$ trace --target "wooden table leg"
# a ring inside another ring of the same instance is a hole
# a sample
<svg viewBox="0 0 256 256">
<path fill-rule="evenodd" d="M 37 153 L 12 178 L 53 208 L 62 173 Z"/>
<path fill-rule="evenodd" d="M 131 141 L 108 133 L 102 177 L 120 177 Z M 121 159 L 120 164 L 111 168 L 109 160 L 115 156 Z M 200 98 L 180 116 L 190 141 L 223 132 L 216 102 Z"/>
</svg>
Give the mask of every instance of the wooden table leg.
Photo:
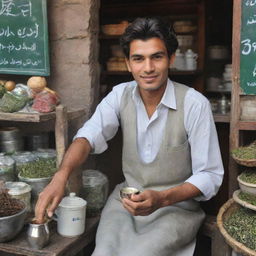
<svg viewBox="0 0 256 256">
<path fill-rule="evenodd" d="M 62 105 L 58 105 L 56 108 L 56 112 L 55 131 L 55 140 L 56 144 L 57 160 L 57 168 L 60 165 L 65 153 L 68 143 L 68 127 L 67 112 L 67 108 Z"/>
</svg>

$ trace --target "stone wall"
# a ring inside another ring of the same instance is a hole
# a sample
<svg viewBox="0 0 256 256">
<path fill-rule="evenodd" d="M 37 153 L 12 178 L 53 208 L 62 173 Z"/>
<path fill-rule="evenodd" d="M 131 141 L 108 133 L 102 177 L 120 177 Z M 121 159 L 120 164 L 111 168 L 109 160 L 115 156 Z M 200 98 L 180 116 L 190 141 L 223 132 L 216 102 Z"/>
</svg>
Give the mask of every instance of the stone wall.
<svg viewBox="0 0 256 256">
<path fill-rule="evenodd" d="M 57 91 L 60 96 L 62 103 L 70 109 L 76 109 L 85 108 L 89 116 L 95 102 L 98 100 L 99 82 L 98 45 L 99 17 L 99 10 L 100 0 L 48 0 L 48 19 L 50 50 L 51 74 L 48 80 L 49 87 Z"/>
</svg>

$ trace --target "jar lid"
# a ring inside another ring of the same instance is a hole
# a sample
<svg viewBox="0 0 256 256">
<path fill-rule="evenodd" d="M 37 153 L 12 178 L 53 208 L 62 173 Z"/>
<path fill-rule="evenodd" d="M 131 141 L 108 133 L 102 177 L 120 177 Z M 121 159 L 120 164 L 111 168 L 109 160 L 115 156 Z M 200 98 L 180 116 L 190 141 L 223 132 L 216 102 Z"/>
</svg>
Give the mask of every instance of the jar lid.
<svg viewBox="0 0 256 256">
<path fill-rule="evenodd" d="M 79 197 L 78 198 L 74 192 L 71 192 L 69 195 L 69 196 L 64 197 L 60 203 L 59 206 L 65 208 L 74 209 L 81 208 L 85 206 L 86 206 L 87 202 L 83 199 Z"/>
<path fill-rule="evenodd" d="M 8 192 L 9 194 L 14 196 L 30 192 L 31 190 L 31 186 L 28 184 L 24 182 L 6 182 L 5 185 L 8 190 L 9 190 Z"/>
</svg>

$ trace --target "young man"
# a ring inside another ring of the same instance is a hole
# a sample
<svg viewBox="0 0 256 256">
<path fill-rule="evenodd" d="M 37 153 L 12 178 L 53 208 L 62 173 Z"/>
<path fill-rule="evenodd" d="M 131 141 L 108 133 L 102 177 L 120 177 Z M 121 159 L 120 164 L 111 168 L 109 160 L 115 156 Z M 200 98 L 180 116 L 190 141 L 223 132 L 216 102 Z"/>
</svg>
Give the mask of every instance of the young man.
<svg viewBox="0 0 256 256">
<path fill-rule="evenodd" d="M 204 212 L 200 209 L 198 201 L 207 200 L 216 194 L 221 184 L 223 176 L 223 169 L 216 131 L 209 103 L 205 97 L 193 89 L 169 80 L 168 75 L 168 69 L 174 60 L 174 54 L 178 46 L 176 38 L 169 28 L 158 19 L 144 18 L 138 18 L 130 25 L 121 39 L 121 44 L 124 50 L 127 66 L 136 81 L 129 82 L 117 85 L 100 103 L 91 119 L 80 129 L 66 154 L 59 170 L 55 175 L 52 181 L 40 195 L 36 208 L 36 218 L 41 221 L 46 208 L 50 204 L 47 211 L 50 216 L 63 196 L 65 184 L 70 173 L 86 159 L 89 153 L 100 153 L 107 149 L 107 141 L 115 135 L 120 124 L 123 132 L 123 155 L 122 162 L 125 181 L 117 186 L 109 198 L 103 211 L 96 238 L 96 248 L 92 256 L 186 256 L 193 255 L 196 234 L 204 218 Z M 126 185 L 138 188 L 142 193 L 132 196 L 131 200 L 127 199 L 119 200 L 119 190 Z"/>
</svg>

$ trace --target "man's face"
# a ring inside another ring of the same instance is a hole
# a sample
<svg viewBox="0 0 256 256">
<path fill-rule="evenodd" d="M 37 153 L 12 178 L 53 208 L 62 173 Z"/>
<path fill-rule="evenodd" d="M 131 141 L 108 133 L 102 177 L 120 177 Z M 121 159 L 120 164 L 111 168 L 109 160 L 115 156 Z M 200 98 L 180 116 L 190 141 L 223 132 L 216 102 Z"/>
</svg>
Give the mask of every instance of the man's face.
<svg viewBox="0 0 256 256">
<path fill-rule="evenodd" d="M 128 69 L 132 74 L 138 85 L 141 90 L 152 91 L 157 90 L 161 88 L 165 88 L 167 83 L 168 73 L 168 69 L 170 65 L 174 60 L 174 55 L 170 58 L 168 57 L 167 50 L 164 43 L 161 39 L 155 37 L 144 41 L 142 40 L 133 40 L 130 44 L 130 53 L 129 57 L 126 61 Z"/>
</svg>

